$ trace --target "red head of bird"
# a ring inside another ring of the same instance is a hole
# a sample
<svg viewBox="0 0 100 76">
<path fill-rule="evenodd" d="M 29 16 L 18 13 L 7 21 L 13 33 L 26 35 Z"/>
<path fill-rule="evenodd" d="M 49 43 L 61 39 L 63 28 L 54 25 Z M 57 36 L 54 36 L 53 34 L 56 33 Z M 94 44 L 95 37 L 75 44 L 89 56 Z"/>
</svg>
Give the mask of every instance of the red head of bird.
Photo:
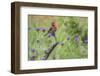
<svg viewBox="0 0 100 76">
<path fill-rule="evenodd" d="M 57 21 L 53 21 L 52 23 L 52 27 L 55 27 L 57 30 L 58 26 L 57 23 L 55 22 Z"/>
</svg>

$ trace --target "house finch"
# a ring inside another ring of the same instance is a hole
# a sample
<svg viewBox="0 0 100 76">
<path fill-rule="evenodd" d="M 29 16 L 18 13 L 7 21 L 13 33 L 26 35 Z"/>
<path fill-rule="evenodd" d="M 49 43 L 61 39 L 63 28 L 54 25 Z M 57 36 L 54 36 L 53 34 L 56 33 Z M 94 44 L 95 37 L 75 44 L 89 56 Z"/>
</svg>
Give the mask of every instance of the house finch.
<svg viewBox="0 0 100 76">
<path fill-rule="evenodd" d="M 45 35 L 46 37 L 46 35 L 51 36 L 53 36 L 55 39 L 56 41 L 56 37 L 55 33 L 57 30 L 58 25 L 57 25 L 55 21 L 53 22 L 52 22 L 50 27 L 48 31 Z"/>
</svg>

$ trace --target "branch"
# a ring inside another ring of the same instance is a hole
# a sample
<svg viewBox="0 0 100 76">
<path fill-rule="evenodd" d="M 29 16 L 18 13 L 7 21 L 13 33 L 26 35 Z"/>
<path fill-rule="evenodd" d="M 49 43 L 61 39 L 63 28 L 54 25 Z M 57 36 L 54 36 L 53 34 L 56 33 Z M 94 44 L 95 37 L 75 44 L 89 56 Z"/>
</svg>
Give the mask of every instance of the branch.
<svg viewBox="0 0 100 76">
<path fill-rule="evenodd" d="M 60 42 L 56 42 L 52 47 L 47 50 L 46 50 L 45 54 L 46 53 L 43 60 L 47 60 L 54 49 L 59 43 Z"/>
</svg>

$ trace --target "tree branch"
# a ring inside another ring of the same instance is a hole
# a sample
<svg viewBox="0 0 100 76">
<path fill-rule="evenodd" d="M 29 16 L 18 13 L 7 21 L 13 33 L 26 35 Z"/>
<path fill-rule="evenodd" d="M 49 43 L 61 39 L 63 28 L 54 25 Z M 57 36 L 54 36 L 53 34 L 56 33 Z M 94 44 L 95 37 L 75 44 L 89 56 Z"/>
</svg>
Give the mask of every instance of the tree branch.
<svg viewBox="0 0 100 76">
<path fill-rule="evenodd" d="M 44 60 L 47 60 L 54 49 L 59 43 L 60 42 L 56 42 L 52 47 L 47 50 L 45 51 L 47 51 L 44 57 Z"/>
</svg>

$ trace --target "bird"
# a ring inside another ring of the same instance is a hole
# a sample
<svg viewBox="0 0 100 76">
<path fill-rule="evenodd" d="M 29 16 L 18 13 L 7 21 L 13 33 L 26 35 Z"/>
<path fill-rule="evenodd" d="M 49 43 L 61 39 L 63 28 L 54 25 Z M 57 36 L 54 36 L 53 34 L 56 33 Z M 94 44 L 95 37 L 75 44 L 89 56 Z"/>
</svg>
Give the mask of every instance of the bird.
<svg viewBox="0 0 100 76">
<path fill-rule="evenodd" d="M 48 31 L 44 36 L 48 36 L 46 35 L 53 36 L 54 37 L 56 41 L 57 41 L 55 33 L 57 30 L 58 26 L 56 22 L 57 21 L 53 21 L 53 23 L 52 21 L 50 27 Z"/>
</svg>

